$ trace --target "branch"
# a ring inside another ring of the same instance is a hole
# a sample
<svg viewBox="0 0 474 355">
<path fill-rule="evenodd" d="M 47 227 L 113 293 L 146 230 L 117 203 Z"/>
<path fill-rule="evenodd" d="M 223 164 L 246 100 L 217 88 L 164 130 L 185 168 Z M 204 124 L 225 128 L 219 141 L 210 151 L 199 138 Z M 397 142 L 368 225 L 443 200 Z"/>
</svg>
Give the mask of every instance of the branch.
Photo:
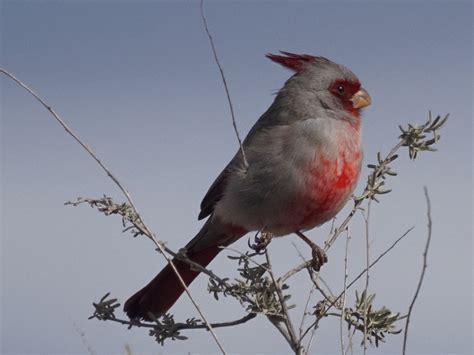
<svg viewBox="0 0 474 355">
<path fill-rule="evenodd" d="M 215 61 L 219 69 L 220 73 L 222 79 L 228 102 L 230 110 L 232 122 L 235 134 L 237 138 L 242 156 L 245 168 L 247 170 L 249 166 L 246 157 L 241 138 L 237 127 L 236 122 L 233 106 L 230 95 L 223 69 L 218 57 L 213 38 L 209 30 L 206 17 L 204 11 L 204 0 L 201 0 L 200 5 L 201 17 L 203 21 L 206 33 L 209 39 Z"/>
<path fill-rule="evenodd" d="M 366 252 L 366 264 L 367 266 L 366 271 L 365 288 L 364 290 L 365 294 L 368 294 L 369 282 L 369 275 L 370 257 L 369 228 L 370 212 L 372 199 L 370 199 L 368 203 L 367 210 L 367 214 L 365 217 L 365 230 Z M 366 297 L 364 300 L 364 333 L 363 350 L 365 355 L 367 351 L 367 340 L 368 318 L 368 301 L 367 303 L 368 298 Z"/>
<path fill-rule="evenodd" d="M 415 228 L 411 227 L 401 236 L 393 242 L 391 246 L 382 253 L 369 265 L 369 270 L 373 267 L 386 255 L 403 239 Z M 319 321 L 339 300 L 345 294 L 343 290 L 336 298 L 334 298 L 324 311 L 322 315 L 311 325 L 308 327 L 301 338 L 304 338 L 313 327 L 317 327 Z M 354 285 L 366 272 L 368 268 L 366 268 L 360 272 L 357 277 L 356 277 L 348 284 L 346 289 L 348 289 Z"/>
<path fill-rule="evenodd" d="M 410 227 L 405 233 L 392 243 L 393 244 L 382 253 L 370 264 L 369 269 L 371 269 L 376 264 L 387 254 L 405 237 L 414 229 L 414 227 Z M 366 272 L 367 268 L 363 270 L 362 270 L 356 278 L 355 278 L 349 283 L 347 288 L 349 288 L 354 285 L 354 283 L 358 281 Z M 339 298 L 342 294 L 338 296 Z"/>
<path fill-rule="evenodd" d="M 8 77 L 29 93 L 43 106 L 49 111 L 56 120 L 65 130 L 79 145 L 85 149 L 88 154 L 92 157 L 122 192 L 125 196 L 144 229 L 145 235 L 154 243 L 158 250 L 164 257 L 168 263 L 172 268 L 183 287 L 187 295 L 193 304 L 195 308 L 205 323 L 209 326 L 210 332 L 220 350 L 224 354 L 226 353 L 222 345 L 219 341 L 216 334 L 213 332 L 212 328 L 196 302 L 189 291 L 186 284 L 182 278 L 172 260 L 166 255 L 163 242 L 157 240 L 155 236 L 147 226 L 144 221 L 134 203 L 131 196 L 125 188 L 98 157 L 91 148 L 80 139 L 78 135 L 74 133 L 62 118 L 55 112 L 53 108 L 49 105 L 37 94 L 34 91 L 8 71 L 0 67 L 0 72 Z"/>
<path fill-rule="evenodd" d="M 87 198 L 79 198 L 75 201 L 69 201 L 65 202 L 65 205 L 76 206 L 87 203 L 92 207 L 97 208 L 97 210 L 107 216 L 112 215 L 118 215 L 122 217 L 122 225 L 124 228 L 121 232 L 130 232 L 135 237 L 142 235 L 146 235 L 146 231 L 144 226 L 135 213 L 127 203 L 115 203 L 112 198 L 105 195 L 101 199 Z M 175 258 L 186 263 L 194 269 L 200 271 L 224 286 L 230 289 L 231 285 L 227 283 L 227 279 L 222 279 L 210 270 L 193 261 L 187 257 L 186 253 L 182 250 L 175 252 L 165 246 L 164 245 L 164 250 L 170 255 Z"/>
<path fill-rule="evenodd" d="M 422 269 L 416 290 L 416 291 L 409 307 L 408 313 L 406 317 L 406 322 L 404 334 L 403 347 L 403 355 L 407 354 L 406 353 L 406 348 L 409 324 L 412 311 L 422 285 L 424 278 L 425 273 L 427 266 L 427 256 L 430 244 L 432 232 L 431 206 L 431 204 L 427 187 L 425 185 L 424 190 L 427 206 L 427 221 L 428 233 L 425 248 L 423 254 L 423 264 Z"/>
<path fill-rule="evenodd" d="M 345 348 L 343 334 L 343 321 L 345 317 L 346 299 L 347 288 L 348 270 L 348 260 L 349 242 L 351 237 L 348 229 L 347 228 L 346 243 L 345 247 L 344 268 L 344 276 L 343 291 L 343 295 L 341 307 L 340 328 L 340 339 L 341 351 L 341 355 L 345 355 Z"/>
<path fill-rule="evenodd" d="M 277 281 L 274 276 L 270 259 L 267 248 L 265 252 L 266 261 L 268 266 L 267 270 L 271 278 L 275 288 L 275 290 L 278 296 L 279 302 L 280 302 L 284 320 L 287 330 L 289 337 L 289 343 L 291 347 L 295 352 L 299 352 L 299 346 L 295 331 L 292 323 L 290 319 L 288 308 L 286 304 L 286 299 L 283 294 L 281 288 L 281 284 L 282 284 L 280 280 Z"/>
<path fill-rule="evenodd" d="M 255 313 L 250 313 L 239 319 L 232 321 L 217 323 L 210 323 L 211 328 L 217 328 L 228 327 L 237 325 L 245 323 L 255 318 L 258 315 Z M 138 322 L 124 320 L 120 319 L 115 318 L 109 320 L 115 322 L 132 327 L 155 328 L 157 324 L 151 323 Z M 205 324 L 195 324 L 179 323 L 175 323 L 175 324 L 172 330 L 174 331 L 200 329 L 205 329 L 209 330 L 208 326 L 204 323 Z"/>
</svg>

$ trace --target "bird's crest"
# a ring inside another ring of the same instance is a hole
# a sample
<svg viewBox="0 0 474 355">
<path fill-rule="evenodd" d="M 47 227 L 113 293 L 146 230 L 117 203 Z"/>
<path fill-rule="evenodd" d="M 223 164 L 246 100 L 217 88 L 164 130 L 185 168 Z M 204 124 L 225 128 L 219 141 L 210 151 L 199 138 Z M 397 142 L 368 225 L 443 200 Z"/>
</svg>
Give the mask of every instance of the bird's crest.
<svg viewBox="0 0 474 355">
<path fill-rule="evenodd" d="M 329 60 L 323 57 L 318 56 L 314 56 L 306 54 L 298 54 L 282 51 L 279 52 L 283 55 L 277 55 L 269 53 L 265 56 L 275 62 L 297 73 L 303 69 L 305 63 L 309 63 L 318 61 L 325 62 L 329 62 Z"/>
</svg>

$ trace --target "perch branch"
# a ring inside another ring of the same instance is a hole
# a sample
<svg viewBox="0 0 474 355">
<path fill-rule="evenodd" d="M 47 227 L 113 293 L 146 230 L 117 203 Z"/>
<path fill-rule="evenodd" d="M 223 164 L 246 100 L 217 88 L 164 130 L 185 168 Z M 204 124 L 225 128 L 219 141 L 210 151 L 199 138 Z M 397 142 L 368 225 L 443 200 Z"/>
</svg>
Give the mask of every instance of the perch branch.
<svg viewBox="0 0 474 355">
<path fill-rule="evenodd" d="M 210 324 L 212 328 L 217 328 L 228 327 L 237 325 L 245 323 L 251 320 L 258 315 L 255 313 L 250 313 L 239 319 L 232 321 L 217 323 L 212 323 Z M 124 320 L 122 319 L 114 318 L 108 320 L 132 327 L 152 328 L 156 327 L 156 324 L 131 321 Z M 180 330 L 205 329 L 209 330 L 208 325 L 204 324 L 195 324 L 177 323 L 173 326 L 173 330 L 179 331 Z"/>
</svg>

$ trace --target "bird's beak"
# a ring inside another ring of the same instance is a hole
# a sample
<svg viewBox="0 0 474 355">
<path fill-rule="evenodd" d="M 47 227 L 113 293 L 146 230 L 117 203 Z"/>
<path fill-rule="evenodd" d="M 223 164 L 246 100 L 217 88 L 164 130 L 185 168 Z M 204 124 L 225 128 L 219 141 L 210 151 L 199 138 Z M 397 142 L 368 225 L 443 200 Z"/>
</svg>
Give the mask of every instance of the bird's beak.
<svg viewBox="0 0 474 355">
<path fill-rule="evenodd" d="M 368 93 L 364 88 L 360 88 L 351 98 L 352 103 L 354 108 L 356 109 L 360 109 L 370 105 L 371 103 L 371 99 Z"/>
</svg>

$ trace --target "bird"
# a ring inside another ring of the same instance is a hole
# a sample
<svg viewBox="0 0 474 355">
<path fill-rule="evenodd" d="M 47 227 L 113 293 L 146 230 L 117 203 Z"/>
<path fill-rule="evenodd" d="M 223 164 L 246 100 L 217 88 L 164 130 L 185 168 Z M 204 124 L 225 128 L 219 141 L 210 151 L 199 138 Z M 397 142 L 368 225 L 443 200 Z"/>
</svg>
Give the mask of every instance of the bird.
<svg viewBox="0 0 474 355">
<path fill-rule="evenodd" d="M 317 270 L 327 259 L 322 249 L 310 241 L 303 233 L 332 219 L 344 206 L 350 198 L 360 175 L 363 152 L 361 142 L 361 110 L 371 104 L 371 97 L 351 70 L 324 57 L 280 51 L 279 54 L 266 54 L 268 59 L 290 70 L 292 74 L 277 93 L 272 104 L 255 123 L 243 141 L 241 147 L 213 183 L 204 197 L 200 206 L 199 220 L 207 219 L 198 233 L 184 248 L 186 257 L 205 268 L 223 249 L 253 230 L 277 237 L 295 233 L 312 247 Z M 130 319 L 153 320 L 167 313 L 185 290 L 169 263 L 152 281 L 128 299 L 124 305 L 124 311 Z M 201 273 L 176 257 L 173 262 L 187 286 Z"/>
</svg>

